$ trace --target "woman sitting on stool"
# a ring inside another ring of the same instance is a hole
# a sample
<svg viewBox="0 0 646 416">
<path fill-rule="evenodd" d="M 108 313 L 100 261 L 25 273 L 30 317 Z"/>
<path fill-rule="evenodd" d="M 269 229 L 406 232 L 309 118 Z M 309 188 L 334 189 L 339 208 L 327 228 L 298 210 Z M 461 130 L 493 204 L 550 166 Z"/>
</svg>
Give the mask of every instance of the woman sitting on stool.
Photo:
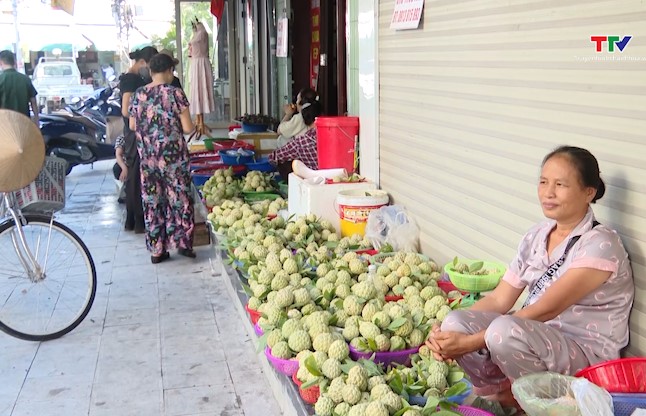
<svg viewBox="0 0 646 416">
<path fill-rule="evenodd" d="M 278 148 L 268 155 L 269 163 L 276 165 L 281 177 L 287 182 L 288 176 L 292 171 L 292 161 L 297 160 L 301 160 L 309 169 L 318 170 L 317 134 L 314 120 L 322 113 L 322 107 L 316 96 L 312 97 L 305 97 L 301 96 L 301 109 L 300 113 L 307 128 L 304 133 L 295 137 L 286 144 Z"/>
<path fill-rule="evenodd" d="M 504 405 L 517 405 L 510 390 L 511 382 L 525 375 L 545 371 L 571 375 L 584 368 L 604 361 L 618 358 L 629 339 L 628 319 L 634 298 L 634 285 L 628 255 L 617 232 L 597 222 L 590 205 L 600 199 L 605 191 L 596 158 L 589 151 L 577 147 L 563 146 L 548 154 L 543 161 L 538 187 L 538 196 L 544 215 L 549 219 L 534 226 L 522 239 L 516 256 L 497 288 L 468 309 L 450 312 L 440 327 L 433 327 L 427 343 L 437 360 L 455 359 L 470 377 L 476 394 L 486 395 Z M 525 288 L 529 287 L 529 295 L 522 309 L 509 313 Z"/>
</svg>

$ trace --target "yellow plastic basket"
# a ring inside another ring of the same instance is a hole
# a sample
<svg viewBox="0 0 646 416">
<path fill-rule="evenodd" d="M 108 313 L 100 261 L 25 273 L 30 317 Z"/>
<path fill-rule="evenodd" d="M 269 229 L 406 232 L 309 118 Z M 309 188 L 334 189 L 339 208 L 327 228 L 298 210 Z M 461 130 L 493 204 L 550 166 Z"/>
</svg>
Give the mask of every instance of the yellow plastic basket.
<svg viewBox="0 0 646 416">
<path fill-rule="evenodd" d="M 451 281 L 459 290 L 477 293 L 492 290 L 497 286 L 500 280 L 506 271 L 506 266 L 497 262 L 483 261 L 483 268 L 491 272 L 486 275 L 477 275 L 463 274 L 452 270 L 453 265 L 452 261 L 444 266 L 444 270 L 448 275 Z M 460 261 L 470 266 L 474 263 L 480 260 L 461 259 Z"/>
</svg>

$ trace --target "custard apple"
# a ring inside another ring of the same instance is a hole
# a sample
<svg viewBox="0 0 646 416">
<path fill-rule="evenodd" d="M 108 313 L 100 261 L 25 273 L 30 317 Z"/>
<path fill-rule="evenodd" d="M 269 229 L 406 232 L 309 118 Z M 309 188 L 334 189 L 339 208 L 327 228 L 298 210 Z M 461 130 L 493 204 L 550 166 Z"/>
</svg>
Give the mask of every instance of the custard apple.
<svg viewBox="0 0 646 416">
<path fill-rule="evenodd" d="M 284 341 L 279 341 L 281 342 L 276 343 L 272 349 L 271 347 L 271 353 L 274 357 L 283 359 L 287 359 L 291 358 L 291 352 L 289 348 L 288 343 Z"/>
<path fill-rule="evenodd" d="M 332 334 L 328 332 L 322 332 L 317 335 L 313 339 L 312 345 L 315 351 L 321 351 L 327 353 L 331 345 L 334 341 L 334 338 Z"/>
<path fill-rule="evenodd" d="M 377 307 L 374 303 L 367 303 L 363 308 L 362 312 L 362 316 L 364 320 L 368 321 L 372 321 L 373 316 L 379 311 Z"/>
<path fill-rule="evenodd" d="M 409 319 L 407 317 L 405 323 L 395 330 L 395 335 L 402 337 L 406 337 L 410 335 L 414 328 L 412 321 Z"/>
<path fill-rule="evenodd" d="M 377 346 L 377 351 L 384 352 L 389 351 L 390 347 L 390 339 L 387 335 L 383 334 L 379 334 L 374 340 Z"/>
<path fill-rule="evenodd" d="M 333 358 L 329 358 L 322 364 L 321 370 L 324 376 L 329 379 L 334 379 L 342 374 L 341 362 Z"/>
<path fill-rule="evenodd" d="M 435 318 L 439 320 L 439 321 L 443 321 L 452 310 L 451 310 L 450 306 L 446 305 L 443 305 L 439 310 L 436 315 Z"/>
<path fill-rule="evenodd" d="M 379 400 L 387 407 L 389 413 L 395 413 L 402 409 L 403 405 L 401 396 L 391 391 L 391 392 L 387 394 Z"/>
<path fill-rule="evenodd" d="M 435 388 L 439 390 L 443 390 L 447 387 L 447 383 L 446 376 L 441 372 L 432 372 L 427 379 L 426 382 L 428 388 Z"/>
<path fill-rule="evenodd" d="M 349 348 L 346 342 L 342 340 L 335 340 L 330 346 L 327 352 L 329 357 L 335 359 L 339 361 L 343 361 L 348 357 L 349 353 Z"/>
<path fill-rule="evenodd" d="M 374 340 L 381 332 L 379 328 L 374 324 L 371 322 L 361 322 L 359 326 L 360 334 L 364 337 L 368 339 L 372 339 Z"/>
<path fill-rule="evenodd" d="M 273 348 L 275 344 L 276 344 L 281 341 L 283 341 L 283 337 L 280 330 L 272 330 L 267 336 L 267 345 L 271 348 Z"/>
<path fill-rule="evenodd" d="M 323 395 L 321 395 L 317 401 L 314 408 L 317 416 L 332 416 L 334 410 L 335 404 L 331 399 Z"/>
<path fill-rule="evenodd" d="M 289 336 L 288 342 L 289 348 L 293 351 L 297 353 L 311 348 L 311 339 L 308 333 L 303 330 L 298 330 L 293 333 Z"/>
<path fill-rule="evenodd" d="M 386 384 L 386 379 L 382 376 L 374 376 L 369 378 L 368 383 L 368 390 L 371 391 L 377 385 L 382 384 Z"/>
<path fill-rule="evenodd" d="M 351 384 L 347 384 L 342 391 L 342 395 L 345 402 L 351 405 L 357 404 L 361 399 L 361 392 L 359 388 L 355 385 Z"/>
<path fill-rule="evenodd" d="M 359 300 L 355 295 L 350 295 L 345 298 L 343 302 L 343 308 L 346 313 L 350 316 L 356 315 L 360 315 L 362 311 L 363 307 L 362 302 L 361 304 Z"/>
<path fill-rule="evenodd" d="M 356 386 L 361 390 L 367 389 L 367 385 L 368 375 L 367 371 L 363 367 L 359 365 L 355 365 L 349 370 L 348 376 L 346 380 L 346 384 L 350 384 Z"/>
<path fill-rule="evenodd" d="M 348 416 L 349 413 L 351 409 L 351 405 L 348 404 L 344 402 L 342 402 L 337 405 L 334 409 L 334 414 L 337 416 Z"/>
<path fill-rule="evenodd" d="M 288 319 L 288 320 L 284 322 L 282 327 L 281 329 L 282 337 L 286 339 L 288 339 L 295 331 L 304 329 L 303 328 L 303 327 L 300 321 L 301 320 L 292 319 Z"/>
<path fill-rule="evenodd" d="M 392 392 L 391 388 L 386 384 L 384 383 L 381 383 L 377 384 L 372 388 L 370 392 L 371 396 L 371 400 L 375 401 L 379 400 L 384 397 L 388 394 Z"/>
<path fill-rule="evenodd" d="M 371 321 L 381 329 L 385 329 L 390 325 L 391 321 L 390 317 L 387 313 L 383 311 L 379 311 L 373 315 Z"/>
<path fill-rule="evenodd" d="M 384 403 L 377 401 L 376 401 L 368 403 L 366 410 L 366 414 L 372 416 L 389 416 L 389 411 L 385 404 L 382 404 Z"/>
</svg>

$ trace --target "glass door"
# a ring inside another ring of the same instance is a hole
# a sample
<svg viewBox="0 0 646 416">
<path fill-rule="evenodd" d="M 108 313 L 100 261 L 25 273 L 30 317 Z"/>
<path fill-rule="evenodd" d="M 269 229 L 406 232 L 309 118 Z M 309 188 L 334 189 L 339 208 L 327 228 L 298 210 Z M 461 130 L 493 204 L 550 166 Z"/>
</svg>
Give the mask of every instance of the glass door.
<svg viewBox="0 0 646 416">
<path fill-rule="evenodd" d="M 240 70 L 241 112 L 251 114 L 260 112 L 260 101 L 259 70 L 258 61 L 259 57 L 258 50 L 258 5 L 256 0 L 243 0 L 238 4 L 241 9 L 239 14 L 238 26 L 240 28 L 239 49 L 240 56 L 242 56 Z"/>
<path fill-rule="evenodd" d="M 215 107 L 212 113 L 204 115 L 205 122 L 212 127 L 225 127 L 229 125 L 236 111 L 232 107 L 232 90 L 230 86 L 230 65 L 234 61 L 230 59 L 229 38 L 229 21 L 228 4 L 225 4 L 224 13 L 220 23 L 210 14 L 210 1 L 180 1 L 179 6 L 178 27 L 180 31 L 181 55 L 183 86 L 190 100 L 191 86 L 196 80 L 192 79 L 191 62 L 189 55 L 189 43 L 193 36 L 193 30 L 192 23 L 199 22 L 204 25 L 209 35 L 209 57 L 212 65 L 213 81 L 212 85 Z"/>
</svg>

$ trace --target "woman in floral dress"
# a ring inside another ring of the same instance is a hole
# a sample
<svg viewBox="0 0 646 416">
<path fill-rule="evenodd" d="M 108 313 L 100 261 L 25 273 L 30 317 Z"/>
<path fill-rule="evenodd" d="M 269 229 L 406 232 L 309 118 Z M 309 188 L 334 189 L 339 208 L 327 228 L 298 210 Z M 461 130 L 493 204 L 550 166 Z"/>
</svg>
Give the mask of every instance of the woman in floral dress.
<svg viewBox="0 0 646 416">
<path fill-rule="evenodd" d="M 152 58 L 149 64 L 153 82 L 137 90 L 131 104 L 130 113 L 130 127 L 136 132 L 141 163 L 141 183 L 147 246 L 152 255 L 151 260 L 154 265 L 170 258 L 168 250 L 177 248 L 179 254 L 192 258 L 196 256 L 192 246 L 194 225 L 193 201 L 192 197 L 188 148 L 183 134 L 192 132 L 193 126 L 189 112 L 189 103 L 183 91 L 170 85 L 173 80 L 174 60 L 167 55 L 159 54 Z"/>
</svg>

